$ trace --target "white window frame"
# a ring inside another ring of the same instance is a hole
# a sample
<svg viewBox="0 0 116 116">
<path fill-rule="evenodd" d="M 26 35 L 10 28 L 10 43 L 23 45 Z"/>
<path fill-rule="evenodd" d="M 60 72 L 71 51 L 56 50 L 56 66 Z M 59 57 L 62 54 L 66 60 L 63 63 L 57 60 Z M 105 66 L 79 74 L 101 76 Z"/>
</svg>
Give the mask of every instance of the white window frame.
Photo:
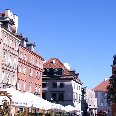
<svg viewBox="0 0 116 116">
<path fill-rule="evenodd" d="M 23 74 L 26 75 L 26 67 L 24 67 L 23 70 Z"/>
<path fill-rule="evenodd" d="M 29 83 L 29 92 L 33 91 L 32 90 L 31 83 Z"/>
<path fill-rule="evenodd" d="M 36 84 L 35 87 L 35 92 L 38 92 L 38 88 Z"/>
<path fill-rule="evenodd" d="M 24 60 L 27 61 L 26 54 L 24 54 Z"/>
<path fill-rule="evenodd" d="M 15 69 L 17 68 L 16 57 L 14 57 L 13 66 Z"/>
<path fill-rule="evenodd" d="M 30 58 L 30 62 L 32 65 L 33 61 L 33 57 Z"/>
<path fill-rule="evenodd" d="M 7 44 L 7 36 L 5 32 L 4 37 L 3 43 L 6 44 Z"/>
<path fill-rule="evenodd" d="M 9 46 L 12 47 L 12 39 L 10 37 Z"/>
<path fill-rule="evenodd" d="M 32 76 L 33 72 L 31 68 L 30 69 L 30 76 Z"/>
<path fill-rule="evenodd" d="M 20 50 L 19 54 L 19 58 L 23 59 L 22 58 L 22 52 Z"/>
<path fill-rule="evenodd" d="M 5 71 L 2 71 L 2 75 L 1 82 L 4 82 L 5 75 Z"/>
<path fill-rule="evenodd" d="M 21 65 L 19 65 L 18 70 L 18 72 L 22 72 L 21 69 Z"/>
<path fill-rule="evenodd" d="M 5 62 L 6 60 L 6 52 L 4 51 L 2 55 L 2 62 Z"/>
</svg>

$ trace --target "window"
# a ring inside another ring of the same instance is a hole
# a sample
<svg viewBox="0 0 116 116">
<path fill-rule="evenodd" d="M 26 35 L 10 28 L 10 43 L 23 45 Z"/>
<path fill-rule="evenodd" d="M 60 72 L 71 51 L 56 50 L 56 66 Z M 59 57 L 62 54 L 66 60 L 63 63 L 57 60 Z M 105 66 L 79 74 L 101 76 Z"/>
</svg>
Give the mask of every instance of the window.
<svg viewBox="0 0 116 116">
<path fill-rule="evenodd" d="M 32 76 L 32 69 L 30 69 L 30 76 Z"/>
<path fill-rule="evenodd" d="M 21 90 L 21 84 L 20 79 L 17 84 L 18 91 L 19 90 Z"/>
<path fill-rule="evenodd" d="M 60 83 L 60 88 L 64 88 L 64 83 Z"/>
<path fill-rule="evenodd" d="M 17 42 L 15 40 L 15 51 L 17 48 Z"/>
<path fill-rule="evenodd" d="M 42 83 L 42 88 L 46 88 L 47 87 L 47 83 Z"/>
<path fill-rule="evenodd" d="M 33 61 L 33 57 L 31 57 L 30 62 L 32 65 Z"/>
<path fill-rule="evenodd" d="M 37 85 L 35 85 L 35 92 L 37 92 Z"/>
<path fill-rule="evenodd" d="M 31 92 L 31 83 L 29 81 L 29 92 Z"/>
<path fill-rule="evenodd" d="M 36 62 L 36 66 L 38 66 L 38 61 L 36 60 L 35 64 Z"/>
<path fill-rule="evenodd" d="M 79 103 L 81 103 L 81 95 L 79 93 Z"/>
<path fill-rule="evenodd" d="M 58 99 L 59 101 L 63 101 L 64 99 L 64 93 L 58 93 Z"/>
<path fill-rule="evenodd" d="M 14 74 L 12 77 L 12 85 L 16 85 L 16 82 Z"/>
<path fill-rule="evenodd" d="M 78 94 L 76 92 L 76 100 L 78 103 Z"/>
<path fill-rule="evenodd" d="M 18 70 L 18 72 L 21 72 L 21 65 L 19 65 Z"/>
<path fill-rule="evenodd" d="M 52 92 L 51 97 L 53 100 L 57 100 L 57 93 L 53 93 Z"/>
<path fill-rule="evenodd" d="M 77 91 L 78 89 L 78 84 L 77 86 Z"/>
<path fill-rule="evenodd" d="M 16 58 L 14 57 L 13 67 L 16 69 L 17 67 L 16 62 Z"/>
<path fill-rule="evenodd" d="M 79 85 L 79 89 L 80 91 L 80 87 Z"/>
<path fill-rule="evenodd" d="M 113 71 L 113 74 L 116 74 L 116 71 Z"/>
<path fill-rule="evenodd" d="M 76 99 L 76 93 L 73 93 L 73 101 L 77 100 Z"/>
<path fill-rule="evenodd" d="M 38 92 L 40 95 L 41 91 L 40 86 L 39 87 Z"/>
<path fill-rule="evenodd" d="M 12 39 L 10 39 L 9 46 L 12 47 Z"/>
<path fill-rule="evenodd" d="M 23 59 L 22 58 L 22 52 L 20 50 L 19 54 L 19 58 Z"/>
<path fill-rule="evenodd" d="M 52 88 L 57 88 L 57 83 L 53 82 L 55 83 L 52 83 Z"/>
<path fill-rule="evenodd" d="M 26 84 L 27 83 L 23 82 L 23 89 L 25 92 L 25 88 Z"/>
<path fill-rule="evenodd" d="M 6 52 L 3 52 L 2 59 L 3 62 L 5 62 L 6 58 Z"/>
<path fill-rule="evenodd" d="M 23 74 L 26 75 L 26 67 L 24 67 L 23 70 Z"/>
<path fill-rule="evenodd" d="M 7 76 L 7 83 L 9 83 L 9 77 L 10 73 L 7 73 L 6 78 Z"/>
<path fill-rule="evenodd" d="M 3 82 L 5 77 L 5 73 L 6 72 L 2 71 L 2 79 L 0 81 Z"/>
<path fill-rule="evenodd" d="M 11 54 L 8 59 L 8 65 L 11 65 Z"/>
<path fill-rule="evenodd" d="M 38 76 L 38 72 L 36 70 L 36 78 Z"/>
<path fill-rule="evenodd" d="M 36 66 L 39 67 L 40 66 L 40 62 L 36 60 Z"/>
<path fill-rule="evenodd" d="M 42 72 L 38 72 L 38 79 L 42 78 Z"/>
<path fill-rule="evenodd" d="M 26 60 L 26 54 L 24 54 L 24 60 Z"/>
<path fill-rule="evenodd" d="M 103 106 L 103 103 L 99 104 L 102 106 Z"/>
<path fill-rule="evenodd" d="M 74 83 L 74 90 L 75 88 L 75 81 Z"/>
<path fill-rule="evenodd" d="M 7 38 L 6 34 L 5 34 L 3 43 L 5 43 L 6 45 Z"/>
<path fill-rule="evenodd" d="M 46 100 L 46 93 L 44 91 L 42 94 L 42 98 Z"/>
</svg>

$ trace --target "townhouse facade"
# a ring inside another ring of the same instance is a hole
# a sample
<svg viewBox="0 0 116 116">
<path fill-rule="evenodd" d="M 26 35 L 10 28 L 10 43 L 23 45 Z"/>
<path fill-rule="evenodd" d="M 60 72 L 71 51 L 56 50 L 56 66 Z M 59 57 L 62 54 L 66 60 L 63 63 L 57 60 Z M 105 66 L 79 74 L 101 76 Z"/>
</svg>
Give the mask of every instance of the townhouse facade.
<svg viewBox="0 0 116 116">
<path fill-rule="evenodd" d="M 95 92 L 97 100 L 98 112 L 103 111 L 110 112 L 111 111 L 111 107 L 109 102 L 107 98 L 108 95 L 107 91 L 107 87 L 109 84 L 109 80 L 108 79 L 104 79 L 104 81 L 103 81 L 99 84 L 93 89 Z"/>
<path fill-rule="evenodd" d="M 5 12 L 1 13 L 0 14 L 0 88 L 3 88 L 12 87 L 16 88 L 17 80 L 17 75 L 18 59 L 18 51 L 19 47 L 20 39 L 16 37 L 16 34 L 18 26 L 18 17 L 12 13 L 9 9 L 6 9 Z"/>
<path fill-rule="evenodd" d="M 85 86 L 82 90 L 82 103 L 81 101 L 82 105 L 83 116 L 86 116 L 88 112 L 91 116 L 92 115 L 95 116 L 97 113 L 97 97 L 96 99 L 94 90 L 92 90 L 86 87 Z"/>
<path fill-rule="evenodd" d="M 44 66 L 43 78 L 42 85 L 42 97 L 47 100 L 53 102 L 60 104 L 64 106 L 71 105 L 77 108 L 79 113 L 81 114 L 81 89 L 82 83 L 78 77 L 78 74 L 74 72 L 76 71 L 71 71 L 64 66 L 64 65 L 59 59 L 55 58 L 52 58 L 42 65 Z"/>
<path fill-rule="evenodd" d="M 42 97 L 42 80 L 43 64 L 43 60 L 44 60 L 41 56 L 36 53 L 34 49 L 35 47 L 35 43 L 32 43 L 28 42 L 28 38 L 24 38 L 22 35 L 18 35 L 19 39 L 20 37 L 21 42 L 19 48 L 19 58 L 18 62 L 19 60 L 18 70 L 18 74 L 17 89 L 23 92 L 27 91 L 32 93 L 34 94 Z"/>
<path fill-rule="evenodd" d="M 43 61 L 44 59 L 34 50 L 35 46 L 35 43 L 32 43 L 28 42 L 28 38 L 22 36 L 22 34 L 18 34 L 17 32 L 18 28 L 18 16 L 13 14 L 9 9 L 6 9 L 5 12 L 0 13 L 0 88 L 8 88 L 12 87 L 22 92 L 23 92 L 27 91 L 39 96 L 42 97 L 42 79 L 43 65 Z"/>
</svg>

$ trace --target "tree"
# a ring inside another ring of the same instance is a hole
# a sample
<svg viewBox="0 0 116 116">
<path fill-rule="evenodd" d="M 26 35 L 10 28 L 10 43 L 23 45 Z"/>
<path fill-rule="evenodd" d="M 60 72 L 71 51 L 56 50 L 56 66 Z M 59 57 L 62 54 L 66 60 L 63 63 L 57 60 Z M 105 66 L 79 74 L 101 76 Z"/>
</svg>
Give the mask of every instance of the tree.
<svg viewBox="0 0 116 116">
<path fill-rule="evenodd" d="M 109 84 L 107 88 L 108 92 L 108 100 L 109 102 L 116 103 L 116 75 L 112 75 L 109 80 Z"/>
</svg>

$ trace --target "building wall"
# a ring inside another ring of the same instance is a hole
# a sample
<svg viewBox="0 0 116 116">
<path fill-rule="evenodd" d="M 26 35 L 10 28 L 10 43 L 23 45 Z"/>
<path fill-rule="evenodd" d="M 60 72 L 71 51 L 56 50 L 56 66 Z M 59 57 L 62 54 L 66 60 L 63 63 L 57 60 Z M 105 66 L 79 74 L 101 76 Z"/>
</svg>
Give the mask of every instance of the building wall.
<svg viewBox="0 0 116 116">
<path fill-rule="evenodd" d="M 90 114 L 95 116 L 97 113 L 97 98 L 95 96 L 95 92 L 92 90 L 86 87 L 85 86 L 82 90 L 82 102 L 81 106 L 82 104 L 82 109 L 83 113 L 81 114 L 84 116 L 88 114 L 86 113 L 90 113 Z"/>
<path fill-rule="evenodd" d="M 31 51 L 24 47 L 20 46 L 19 53 L 19 59 L 18 74 L 18 82 L 17 87 L 19 91 L 20 89 L 23 93 L 23 91 L 28 91 L 33 93 L 37 92 L 42 98 L 42 80 L 43 64 L 43 58 L 38 55 L 35 53 Z"/>
<path fill-rule="evenodd" d="M 81 84 L 76 82 L 77 81 L 72 80 L 72 84 L 73 92 L 73 103 L 76 108 L 80 111 L 81 111 L 81 94 L 82 96 L 81 88 Z"/>
<path fill-rule="evenodd" d="M 80 112 L 81 114 L 81 84 L 78 83 L 74 81 L 73 81 L 72 77 L 71 79 L 66 78 L 68 79 L 53 79 L 53 76 L 52 79 L 47 79 L 43 78 L 43 83 L 47 83 L 46 87 L 44 88 L 45 87 L 41 88 L 44 90 L 42 91 L 46 93 L 46 98 L 49 102 L 50 101 L 52 100 L 52 96 L 51 94 L 55 92 L 56 94 L 57 92 L 57 100 L 58 100 L 58 93 L 63 92 L 64 94 L 64 100 L 62 101 L 57 101 L 55 102 L 58 103 L 64 106 L 71 105 L 77 108 Z M 57 83 L 57 87 L 55 88 L 52 87 L 52 83 Z M 64 83 L 64 88 L 60 88 L 60 83 Z M 54 102 L 53 100 L 52 102 Z"/>
<path fill-rule="evenodd" d="M 89 107 L 92 108 L 97 108 L 97 98 L 95 96 L 95 92 L 92 90 L 88 88 L 86 88 L 86 99 Z"/>
<path fill-rule="evenodd" d="M 102 111 L 106 110 L 105 111 L 111 110 L 111 106 L 110 108 L 108 101 L 107 103 L 107 93 L 105 92 L 96 92 L 97 101 L 99 101 L 97 103 L 98 107 L 98 111 L 104 110 Z"/>
<path fill-rule="evenodd" d="M 57 92 L 57 102 L 55 103 L 60 103 L 60 104 L 65 106 L 71 104 L 69 105 L 73 105 L 73 93 L 72 86 L 71 82 L 72 84 L 71 80 L 63 80 L 59 79 L 61 80 L 55 79 L 57 80 L 53 79 L 48 79 L 50 80 L 43 79 L 43 83 L 47 83 L 47 85 L 45 89 L 43 86 L 43 91 L 46 92 L 46 99 L 49 101 L 53 100 L 52 99 L 52 95 L 51 94 L 55 92 L 56 94 Z M 58 94 L 59 92 L 63 92 L 64 94 L 64 100 L 62 101 L 58 101 Z M 57 87 L 55 88 L 52 87 L 52 83 L 57 83 Z M 59 87 L 60 83 L 64 83 L 64 87 L 62 88 Z"/>
<path fill-rule="evenodd" d="M 0 66 L 1 64 L 0 68 L 1 72 L 0 73 L 1 74 L 0 77 L 1 77 L 0 82 L 1 88 L 4 88 L 14 86 L 12 87 L 16 88 L 17 77 L 17 73 L 18 59 L 18 52 L 19 44 L 20 40 L 15 36 L 14 35 L 14 34 L 8 31 L 1 27 L 0 28 L 0 37 L 1 39 L 0 50 L 1 48 L 0 52 L 1 56 L 0 57 L 1 60 L 0 63 L 1 61 Z"/>
</svg>

